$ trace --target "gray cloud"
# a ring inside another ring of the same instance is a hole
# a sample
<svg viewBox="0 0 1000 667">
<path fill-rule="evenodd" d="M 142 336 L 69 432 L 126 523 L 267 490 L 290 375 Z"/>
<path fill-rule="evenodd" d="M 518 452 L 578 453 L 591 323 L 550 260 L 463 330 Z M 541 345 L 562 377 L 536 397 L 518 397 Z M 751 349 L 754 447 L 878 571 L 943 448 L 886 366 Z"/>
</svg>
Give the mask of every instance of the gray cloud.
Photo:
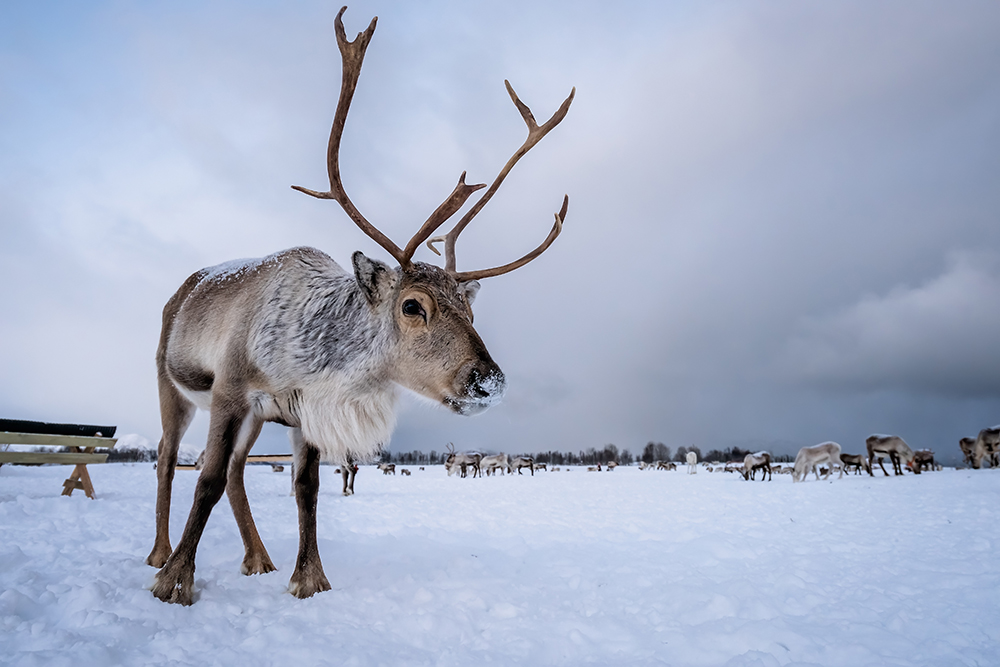
<svg viewBox="0 0 1000 667">
<path fill-rule="evenodd" d="M 897 430 L 941 447 L 996 421 L 996 353 L 988 340 L 996 304 L 1000 157 L 1000 11 L 988 4 L 882 3 L 727 5 L 644 3 L 361 3 L 345 15 L 349 34 L 380 16 L 343 143 L 344 180 L 354 200 L 389 236 L 403 243 L 468 169 L 470 181 L 490 181 L 524 137 L 524 127 L 502 86 L 507 77 L 539 117 L 547 117 L 574 85 L 578 96 L 565 122 L 526 157 L 459 244 L 460 269 L 494 265 L 521 255 L 542 239 L 565 192 L 572 198 L 564 234 L 544 256 L 523 270 L 485 283 L 476 305 L 476 327 L 512 381 L 505 405 L 471 421 L 405 402 L 393 447 L 430 449 L 446 442 L 513 451 L 598 446 L 611 442 L 636 451 L 649 440 L 679 444 L 854 441 L 873 431 Z M 4 311 L 0 412 L 9 417 L 110 422 L 155 441 L 159 430 L 153 361 L 162 305 L 188 274 L 204 266 L 301 244 L 322 248 L 344 265 L 354 249 L 382 256 L 335 205 L 295 194 L 289 185 L 323 186 L 326 141 L 340 77 L 330 6 L 318 2 L 285 7 L 249 3 L 141 5 L 107 3 L 49 12 L 25 6 L 0 8 L 0 306 Z M 285 448 L 281 429 L 267 430 L 267 446 Z M 203 416 L 187 439 L 204 438 Z"/>
<path fill-rule="evenodd" d="M 918 393 L 939 393 L 963 396 L 1000 396 L 1000 350 L 996 343 L 996 333 L 1000 328 L 1000 256 L 995 251 L 956 254 L 943 274 L 921 285 L 896 287 L 886 294 L 865 296 L 858 303 L 827 316 L 807 319 L 801 323 L 796 334 L 789 342 L 784 362 L 791 376 L 804 382 L 846 389 L 902 389 Z"/>
</svg>

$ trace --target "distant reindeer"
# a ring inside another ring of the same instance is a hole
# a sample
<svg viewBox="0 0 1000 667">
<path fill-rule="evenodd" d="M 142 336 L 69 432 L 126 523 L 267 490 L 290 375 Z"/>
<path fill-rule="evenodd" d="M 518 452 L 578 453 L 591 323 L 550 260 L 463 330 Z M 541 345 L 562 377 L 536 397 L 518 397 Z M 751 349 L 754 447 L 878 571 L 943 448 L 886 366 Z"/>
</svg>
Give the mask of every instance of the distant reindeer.
<svg viewBox="0 0 1000 667">
<path fill-rule="evenodd" d="M 829 463 L 831 468 L 824 473 L 824 479 L 828 477 L 834 465 L 840 467 L 840 478 L 843 478 L 843 465 L 841 461 L 841 446 L 834 442 L 826 442 L 815 446 L 801 448 L 796 457 L 792 471 L 793 482 L 804 481 L 810 471 L 814 473 L 818 482 L 820 478 L 817 466 L 823 463 Z"/>
<path fill-rule="evenodd" d="M 388 475 L 390 474 L 395 475 L 395 464 L 389 463 L 379 463 L 377 467 L 381 471 L 383 472 L 383 475 Z"/>
<path fill-rule="evenodd" d="M 532 458 L 528 457 L 516 457 L 509 460 L 508 467 L 508 472 L 513 473 L 515 470 L 519 475 L 523 474 L 520 469 L 527 467 L 533 477 L 534 471 L 534 463 Z"/>
<path fill-rule="evenodd" d="M 192 603 L 196 548 L 213 507 L 226 491 L 247 551 L 240 570 L 247 575 L 275 570 L 254 525 L 244 486 L 244 462 L 265 421 L 290 425 L 300 532 L 299 550 L 288 591 L 301 599 L 330 588 L 318 552 L 316 513 L 320 460 L 369 460 L 388 440 L 394 426 L 396 386 L 402 385 L 464 416 L 480 413 L 501 399 L 507 382 L 473 327 L 471 306 L 479 288 L 478 280 L 514 271 L 543 253 L 560 233 L 569 203 L 565 196 L 552 229 L 539 247 L 516 261 L 492 269 L 458 272 L 454 247 L 459 235 L 494 195 L 516 162 L 566 116 L 575 92 L 571 93 L 548 122 L 539 125 L 508 84 L 506 89 L 528 128 L 528 137 L 473 206 L 446 235 L 430 238 L 482 185 L 466 185 L 464 172 L 453 191 L 402 249 L 371 224 L 352 203 L 341 182 L 339 151 L 344 126 L 376 19 L 350 43 L 341 20 L 346 7 L 338 13 L 334 26 L 343 64 L 342 85 L 328 144 L 329 192 L 292 187 L 317 198 L 336 200 L 350 218 L 398 262 L 397 269 L 355 251 L 349 273 L 316 248 L 294 248 L 260 259 L 239 261 L 197 271 L 166 304 L 156 360 L 163 434 L 158 452 L 155 544 L 146 561 L 159 569 L 152 592 L 160 600 L 188 605 Z M 205 463 L 181 540 L 172 551 L 168 531 L 172 483 L 179 443 L 198 407 L 211 411 Z M 415 251 L 425 240 L 436 253 L 433 243 L 444 242 L 445 268 L 413 261 Z"/>
<path fill-rule="evenodd" d="M 762 470 L 762 481 L 765 481 L 765 475 L 769 482 L 772 478 L 771 467 L 771 456 L 769 452 L 765 451 L 747 454 L 744 459 L 744 465 L 742 473 L 745 480 L 754 480 L 756 470 Z"/>
<path fill-rule="evenodd" d="M 506 470 L 509 463 L 507 454 L 503 453 L 495 455 L 481 457 L 480 466 L 481 473 L 487 476 L 491 475 L 495 475 L 497 470 L 500 470 L 502 475 Z"/>
<path fill-rule="evenodd" d="M 936 468 L 933 451 L 928 449 L 914 450 L 914 457 L 912 466 L 915 472 L 926 470 L 934 471 Z"/>
<path fill-rule="evenodd" d="M 866 471 L 870 472 L 867 459 L 862 455 L 857 455 L 845 454 L 841 453 L 841 460 L 846 470 L 848 468 L 854 468 L 856 474 L 861 474 L 862 471 Z"/>
<path fill-rule="evenodd" d="M 882 462 L 882 457 L 888 455 L 892 463 L 895 475 L 903 475 L 901 463 L 906 465 L 916 474 L 920 474 L 920 470 L 912 465 L 915 455 L 913 451 L 901 437 L 889 435 L 871 435 L 866 440 L 869 464 L 869 475 L 874 476 L 873 469 L 876 461 L 886 477 L 888 475 Z"/>
<path fill-rule="evenodd" d="M 967 437 L 960 438 L 959 445 L 963 455 L 963 463 L 972 466 L 973 464 L 974 449 L 977 438 Z"/>
<path fill-rule="evenodd" d="M 349 456 L 347 462 L 340 466 L 343 483 L 342 495 L 347 496 L 354 495 L 354 482 L 356 474 L 360 468 Z"/>
<path fill-rule="evenodd" d="M 466 478 L 470 466 L 472 469 L 472 476 L 474 478 L 482 474 L 481 466 L 482 454 L 475 452 L 468 452 L 456 453 L 452 443 L 448 443 L 448 455 L 445 460 L 445 468 L 450 476 L 456 472 L 460 472 L 460 478 Z"/>
<path fill-rule="evenodd" d="M 697 467 L 698 457 L 696 452 L 692 451 L 688 451 L 686 455 L 686 461 L 688 468 L 688 474 L 697 474 Z"/>
<path fill-rule="evenodd" d="M 1000 426 L 993 427 L 981 430 L 974 442 L 972 449 L 971 461 L 974 468 L 981 468 L 984 460 L 992 467 L 997 467 L 1000 462 Z"/>
</svg>

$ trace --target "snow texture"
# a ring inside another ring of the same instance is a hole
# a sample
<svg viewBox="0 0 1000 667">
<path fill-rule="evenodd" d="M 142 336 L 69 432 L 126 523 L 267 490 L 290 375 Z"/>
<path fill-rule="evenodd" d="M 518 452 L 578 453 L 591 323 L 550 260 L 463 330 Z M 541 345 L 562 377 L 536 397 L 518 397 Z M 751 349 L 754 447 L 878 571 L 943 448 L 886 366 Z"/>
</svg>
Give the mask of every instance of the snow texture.
<svg viewBox="0 0 1000 667">
<path fill-rule="evenodd" d="M 209 520 L 197 557 L 196 603 L 188 608 L 160 603 L 148 591 L 155 571 L 143 562 L 153 542 L 155 474 L 149 463 L 90 465 L 98 499 L 59 496 L 70 467 L 0 467 L 0 664 L 21 666 L 102 665 L 690 665 L 736 666 L 815 665 L 1000 665 L 1000 576 L 997 566 L 1000 471 L 947 471 L 897 477 L 848 476 L 841 480 L 795 484 L 784 474 L 765 484 L 744 482 L 739 475 L 641 471 L 633 467 L 593 474 L 582 469 L 479 479 L 448 478 L 441 465 L 411 475 L 384 476 L 368 466 L 360 469 L 354 497 L 342 497 L 334 467 L 323 466 L 319 506 L 319 546 L 333 590 L 300 601 L 285 592 L 296 554 L 298 531 L 288 471 L 274 474 L 269 466 L 249 466 L 245 480 L 258 527 L 279 572 L 249 577 L 241 575 L 242 543 L 225 497 Z M 198 473 L 177 471 L 170 533 L 176 544 L 188 511 Z"/>
</svg>

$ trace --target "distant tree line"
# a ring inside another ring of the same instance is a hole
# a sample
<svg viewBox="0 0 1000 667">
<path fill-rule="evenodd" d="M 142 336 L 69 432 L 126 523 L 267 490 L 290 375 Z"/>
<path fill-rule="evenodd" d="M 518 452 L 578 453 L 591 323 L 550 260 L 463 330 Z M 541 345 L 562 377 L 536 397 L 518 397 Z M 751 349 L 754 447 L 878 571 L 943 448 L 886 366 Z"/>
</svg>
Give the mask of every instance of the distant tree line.
<svg viewBox="0 0 1000 667">
<path fill-rule="evenodd" d="M 724 462 L 734 460 L 743 460 L 746 455 L 755 452 L 737 447 L 722 449 L 713 449 L 703 455 L 701 449 L 695 445 L 678 447 L 674 453 L 670 447 L 658 442 L 649 442 L 637 458 L 627 449 L 619 450 L 615 444 L 605 445 L 602 449 L 590 448 L 576 453 L 552 450 L 533 453 L 508 453 L 512 456 L 524 456 L 532 458 L 536 463 L 544 463 L 548 465 L 593 465 L 615 461 L 621 465 L 630 465 L 636 462 L 652 463 L 658 461 L 669 461 L 684 462 L 689 451 L 695 452 L 699 461 L 713 461 Z M 408 465 L 427 465 L 444 464 L 448 453 L 439 453 L 432 450 L 429 454 L 418 450 L 407 452 L 382 451 L 380 462 Z M 794 457 L 786 455 L 771 455 L 774 462 L 792 462 Z"/>
<path fill-rule="evenodd" d="M 742 459 L 748 454 L 754 452 L 737 447 L 709 450 L 704 456 L 699 446 L 679 446 L 674 453 L 670 447 L 658 442 L 649 442 L 637 458 L 627 449 L 619 450 L 615 444 L 605 445 L 602 449 L 590 448 L 575 453 L 552 450 L 533 453 L 522 452 L 511 456 L 528 456 L 536 462 L 551 465 L 585 465 L 589 466 L 615 461 L 621 465 L 630 465 L 636 462 L 652 463 L 658 461 L 669 461 L 684 462 L 688 451 L 695 451 L 699 461 L 714 461 L 723 462 Z M 431 465 L 444 464 L 448 453 L 433 450 L 428 453 L 417 450 L 406 452 L 394 452 L 383 450 L 380 456 L 380 462 L 407 465 Z M 108 462 L 154 462 L 158 459 L 156 450 L 123 449 L 109 451 Z M 794 457 L 787 455 L 771 455 L 774 462 L 792 462 Z M 44 451 L 40 446 L 37 451 Z"/>
<path fill-rule="evenodd" d="M 155 462 L 157 459 L 157 450 L 151 450 L 129 449 L 121 450 L 113 449 L 109 451 L 107 462 Z"/>
</svg>

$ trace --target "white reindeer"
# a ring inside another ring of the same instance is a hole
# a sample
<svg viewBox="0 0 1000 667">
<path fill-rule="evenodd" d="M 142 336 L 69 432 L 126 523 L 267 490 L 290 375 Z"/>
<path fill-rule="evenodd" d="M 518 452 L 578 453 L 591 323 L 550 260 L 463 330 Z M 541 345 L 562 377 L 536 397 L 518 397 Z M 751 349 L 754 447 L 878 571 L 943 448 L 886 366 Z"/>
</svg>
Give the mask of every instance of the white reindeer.
<svg viewBox="0 0 1000 667">
<path fill-rule="evenodd" d="M 368 460 L 388 441 L 394 426 L 396 386 L 402 385 L 464 416 L 482 412 L 501 399 L 507 382 L 472 325 L 472 303 L 482 279 L 515 270 L 543 253 L 560 233 L 569 203 L 566 196 L 551 231 L 540 246 L 517 261 L 492 269 L 458 272 L 454 246 L 459 235 L 492 197 L 516 162 L 566 116 L 573 92 L 549 121 L 539 126 L 508 84 L 508 92 L 528 128 L 528 137 L 485 192 L 447 235 L 430 238 L 482 185 L 467 185 L 463 174 L 455 188 L 402 249 L 364 218 L 342 186 L 339 161 L 341 138 L 375 20 L 352 42 L 347 40 L 342 20 L 343 8 L 334 23 L 343 65 L 342 85 L 328 144 L 327 161 L 330 191 L 295 189 L 318 198 L 336 200 L 351 219 L 400 264 L 395 268 L 357 252 L 352 257 L 352 271 L 346 271 L 325 254 L 312 248 L 294 248 L 262 259 L 237 261 L 192 274 L 165 306 L 156 361 L 163 433 L 158 452 L 155 544 L 146 562 L 159 569 L 152 592 L 160 600 L 187 605 L 192 603 L 196 548 L 214 505 L 227 492 L 247 551 L 241 569 L 247 575 L 275 570 L 257 532 L 246 497 L 243 475 L 245 460 L 265 421 L 290 425 L 300 531 L 299 550 L 288 591 L 301 599 L 330 588 L 318 553 L 316 514 L 320 460 Z M 198 407 L 211 411 L 205 465 L 198 480 L 189 517 L 177 549 L 171 549 L 169 534 L 170 499 L 178 446 Z M 445 268 L 411 260 L 423 242 L 444 242 Z"/>
<path fill-rule="evenodd" d="M 811 470 L 816 476 L 818 482 L 820 478 L 816 467 L 823 463 L 829 463 L 831 469 L 835 466 L 840 467 L 840 478 L 843 478 L 843 465 L 841 461 L 841 446 L 834 442 L 827 442 L 814 446 L 801 448 L 796 457 L 792 471 L 793 482 L 803 481 Z M 828 478 L 830 470 L 826 472 L 824 479 Z"/>
<path fill-rule="evenodd" d="M 506 470 L 509 463 L 507 454 L 503 453 L 495 455 L 481 457 L 480 465 L 480 470 L 482 474 L 487 476 L 491 475 L 495 475 L 497 470 L 500 470 L 502 475 Z"/>
<path fill-rule="evenodd" d="M 510 459 L 508 466 L 508 472 L 512 473 L 516 470 L 519 475 L 522 474 L 521 469 L 526 467 L 530 470 L 532 477 L 534 473 L 534 467 L 533 460 L 529 457 L 517 457 Z"/>
<path fill-rule="evenodd" d="M 697 466 L 698 460 L 697 453 L 693 451 L 688 451 L 686 455 L 686 461 L 688 468 L 688 474 L 697 474 Z"/>
</svg>

